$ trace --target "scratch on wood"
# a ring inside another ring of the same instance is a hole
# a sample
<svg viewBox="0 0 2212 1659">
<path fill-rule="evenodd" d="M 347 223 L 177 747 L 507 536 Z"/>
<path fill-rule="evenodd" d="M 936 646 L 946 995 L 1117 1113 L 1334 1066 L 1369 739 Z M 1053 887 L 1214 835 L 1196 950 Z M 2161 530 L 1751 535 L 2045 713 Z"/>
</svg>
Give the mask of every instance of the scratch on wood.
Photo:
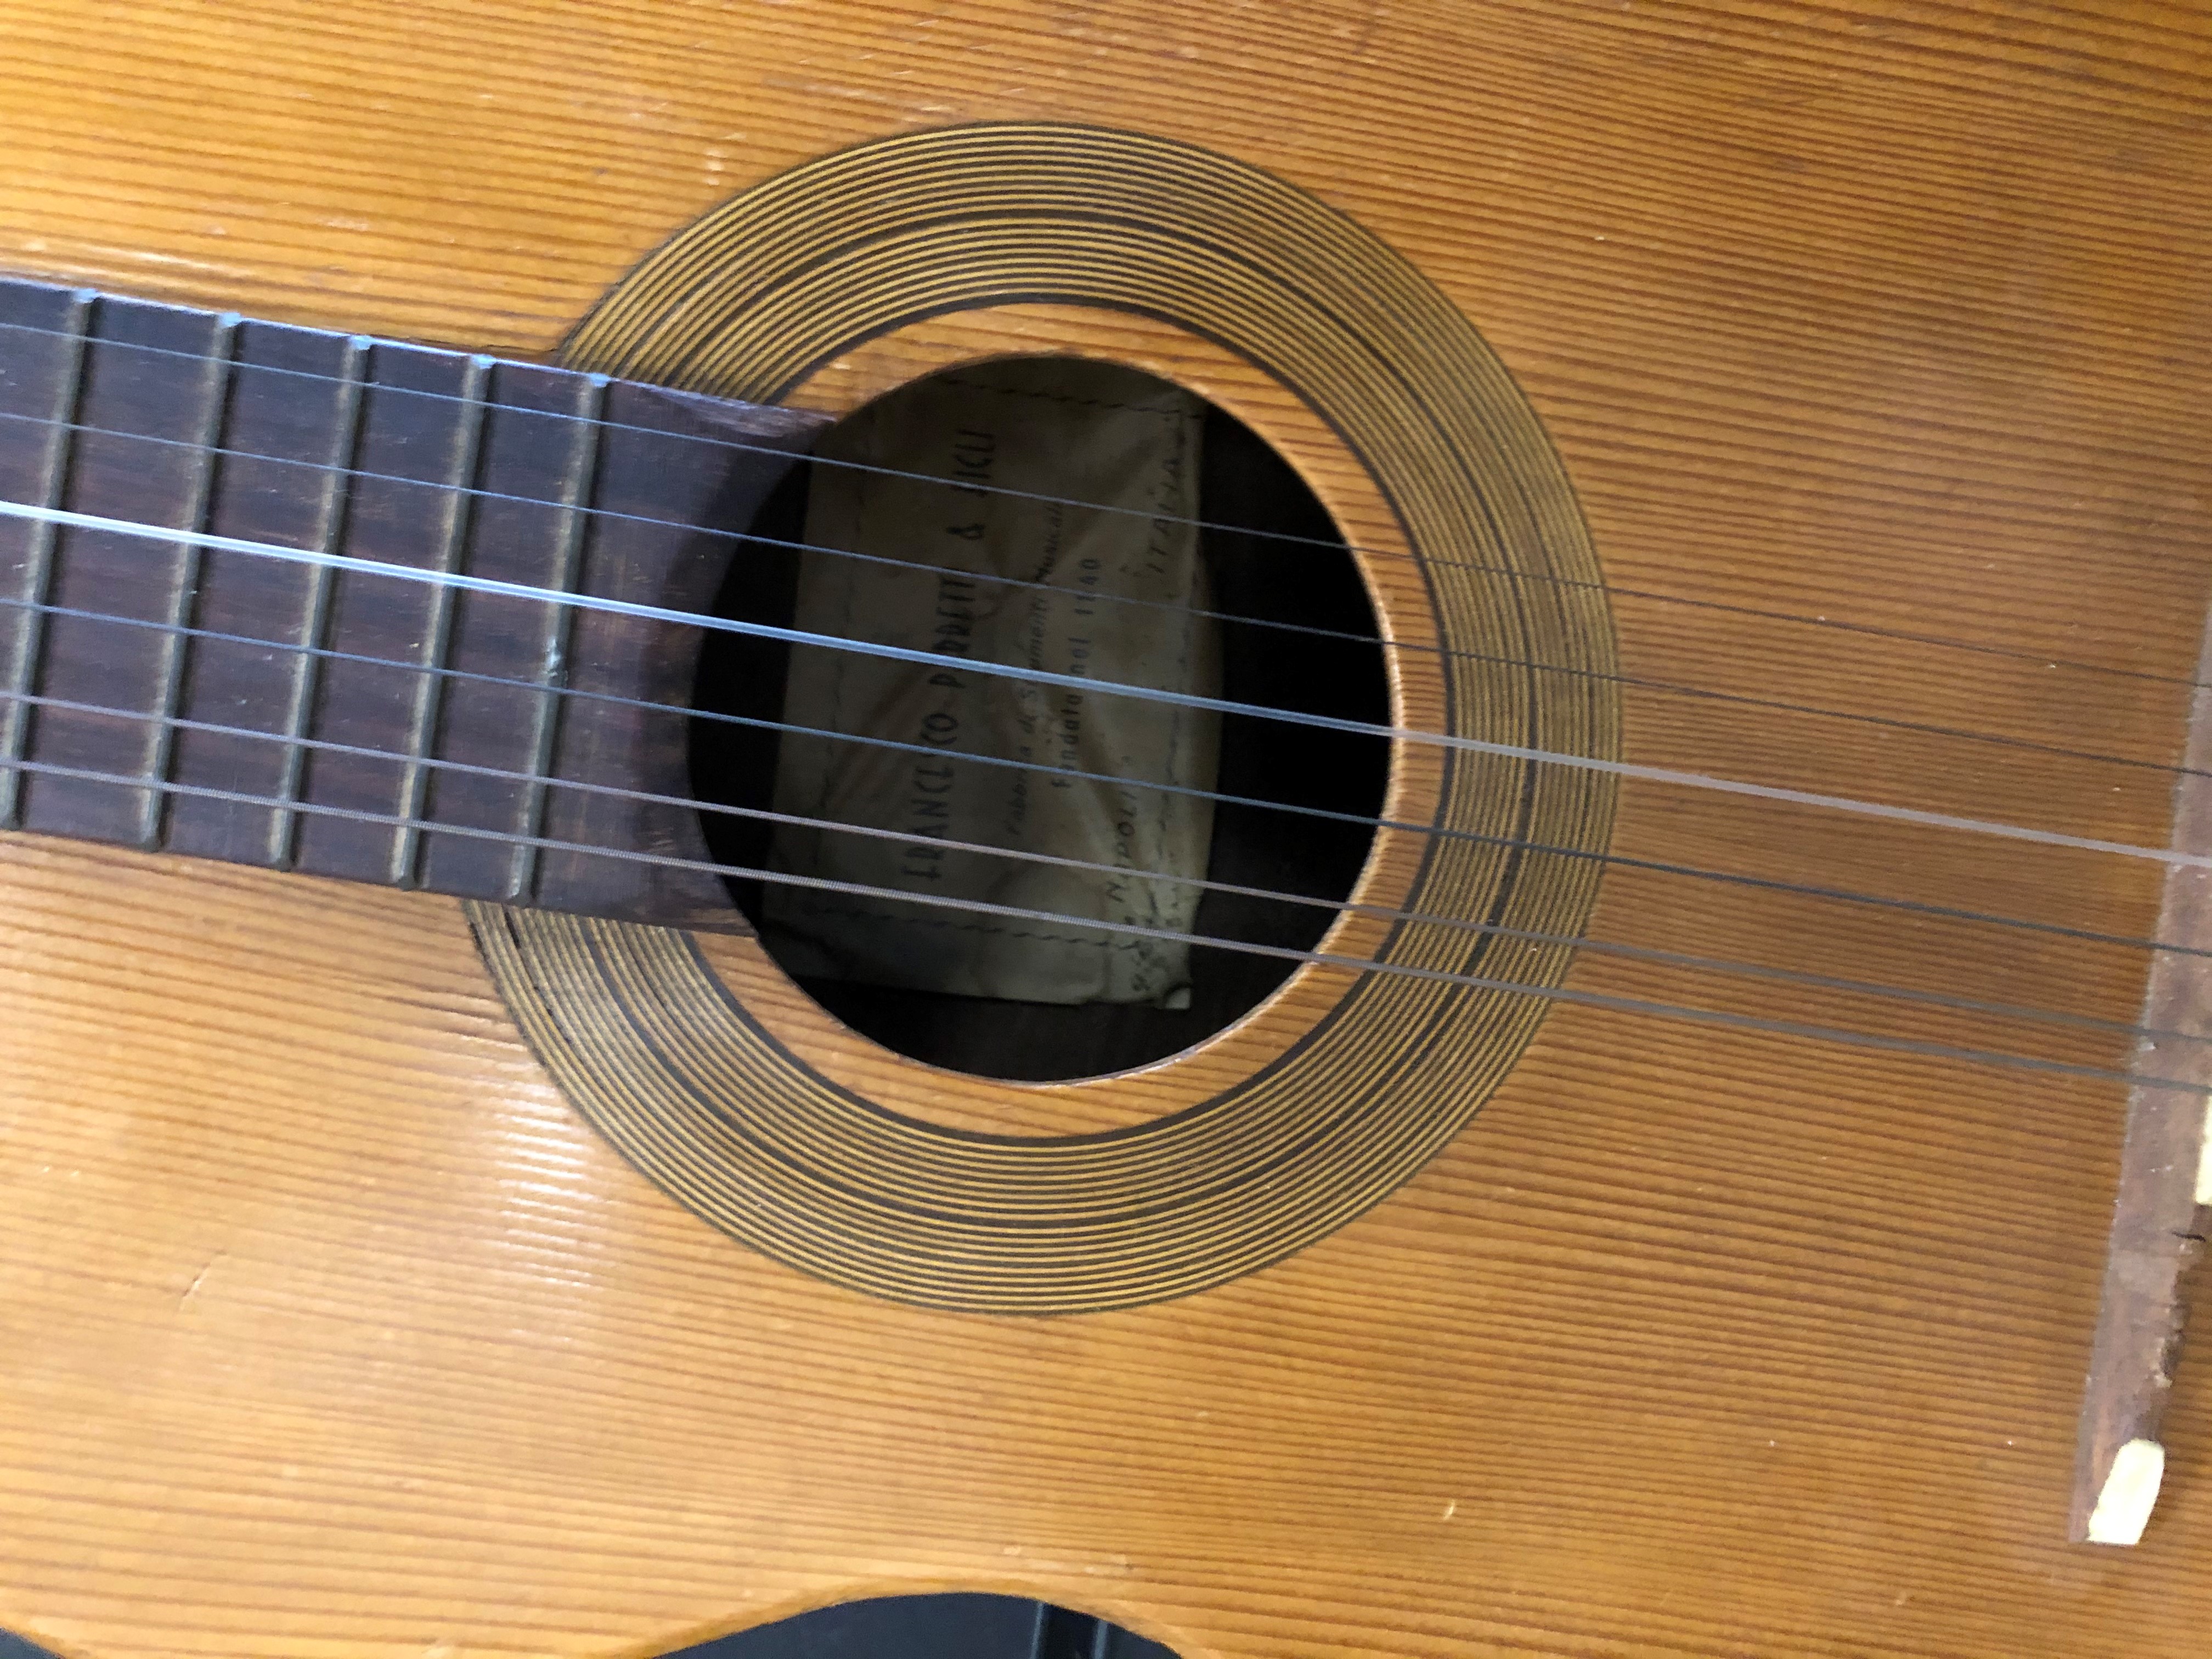
<svg viewBox="0 0 2212 1659">
<path fill-rule="evenodd" d="M 195 1297 L 214 1267 L 223 1259 L 226 1253 L 218 1251 L 195 1275 L 179 1299 L 178 1306 L 180 1310 Z"/>
</svg>

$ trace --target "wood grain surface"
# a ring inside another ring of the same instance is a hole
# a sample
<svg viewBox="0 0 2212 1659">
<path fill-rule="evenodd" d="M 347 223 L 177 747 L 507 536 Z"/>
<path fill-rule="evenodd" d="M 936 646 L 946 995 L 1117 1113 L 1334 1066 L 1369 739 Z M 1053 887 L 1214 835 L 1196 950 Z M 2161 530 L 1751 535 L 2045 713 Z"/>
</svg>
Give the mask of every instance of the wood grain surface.
<svg viewBox="0 0 2212 1659">
<path fill-rule="evenodd" d="M 1291 1261 L 1188 1299 L 1095 1316 L 1030 1322 L 927 1313 L 831 1289 L 734 1246 L 640 1178 L 572 1114 L 519 1042 L 451 902 L 9 837 L 0 863 L 0 1623 L 71 1656 L 643 1655 L 830 1599 L 927 1587 L 999 1589 L 1100 1611 L 1194 1659 L 1329 1655 L 2184 1656 L 2212 1625 L 2211 1367 L 2183 1365 L 2166 1419 L 2166 1495 L 2139 1551 L 2087 1553 L 2064 1544 L 2072 1443 L 2126 1102 L 2122 1088 L 1560 1008 L 1476 1122 L 1394 1199 Z M 1723 3 L 1343 5 L 76 4 L 0 5 L 0 268 L 301 322 L 516 352 L 549 351 L 626 269 L 730 194 L 810 156 L 884 134 L 979 119 L 1085 120 L 1200 143 L 1269 170 L 1353 216 L 1434 280 L 1501 354 L 1562 450 L 1611 581 L 1626 672 L 2154 763 L 2130 768 L 1786 714 L 1626 696 L 1628 757 L 2161 845 L 2204 610 L 2208 19 L 2184 4 Z M 2156 921 L 2156 868 L 1626 786 L 1617 849 L 2141 936 Z M 1613 869 L 1600 899 L 1605 935 L 2135 1018 L 2140 951 Z M 1664 602 L 1667 594 L 1979 641 L 2005 656 Z M 1856 1018 L 1829 1000 L 1772 988 L 1710 994 L 1743 1012 Z M 1656 969 L 1586 956 L 1574 985 L 1679 994 Z M 1086 345 L 1150 366 L 1171 351 L 1139 326 Z M 980 349 L 957 329 L 919 368 Z"/>
</svg>

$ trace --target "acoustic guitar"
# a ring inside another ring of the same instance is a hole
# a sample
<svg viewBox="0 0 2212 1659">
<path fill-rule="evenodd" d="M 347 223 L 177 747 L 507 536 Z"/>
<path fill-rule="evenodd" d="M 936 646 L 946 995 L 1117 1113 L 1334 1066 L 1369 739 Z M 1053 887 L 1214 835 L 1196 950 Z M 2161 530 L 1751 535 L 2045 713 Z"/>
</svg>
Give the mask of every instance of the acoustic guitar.
<svg viewBox="0 0 2212 1659">
<path fill-rule="evenodd" d="M 1110 1620 L 1188 1659 L 1339 1655 L 2185 1656 L 2212 1631 L 2212 1365 L 2175 1364 L 2204 1132 L 2205 665 L 2212 32 L 2195 6 L 1699 0 L 957 4 L 4 0 L 0 245 L 0 1626 L 65 1656 L 652 1655 L 837 1601 L 945 1589 L 1026 1595 Z M 1079 847 L 933 827 L 932 779 L 1073 804 Z M 982 939 L 1115 963 L 1106 1000 L 972 976 Z M 969 524 L 1101 538 L 1024 575 L 963 562 Z M 1125 416 L 1171 434 L 1152 496 L 1109 488 L 1106 434 Z M 950 709 L 808 686 L 954 690 L 1028 738 L 994 749 Z M 1026 653 L 980 649 L 985 616 L 1037 619 Z M 959 382 L 986 415 L 894 422 Z M 843 488 L 878 491 L 856 537 L 824 529 Z M 844 780 L 837 811 L 792 804 L 805 769 Z M 839 906 L 867 927 L 793 942 Z"/>
</svg>

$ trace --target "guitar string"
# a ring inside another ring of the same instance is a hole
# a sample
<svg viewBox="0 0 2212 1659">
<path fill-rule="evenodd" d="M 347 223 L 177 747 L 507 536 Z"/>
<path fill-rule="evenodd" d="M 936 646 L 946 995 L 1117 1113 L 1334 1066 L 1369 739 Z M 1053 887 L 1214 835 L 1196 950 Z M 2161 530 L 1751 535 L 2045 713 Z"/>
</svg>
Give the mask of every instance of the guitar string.
<svg viewBox="0 0 2212 1659">
<path fill-rule="evenodd" d="M 2110 759 L 2119 763 L 2128 763 L 2128 765 L 2154 765 L 2154 763 L 2142 763 L 2142 761 L 2129 761 L 2122 757 L 2081 757 L 2081 759 Z M 115 343 L 112 341 L 106 345 L 119 345 L 119 347 L 133 347 L 133 343 Z M 411 392 L 411 389 L 404 389 L 404 387 L 386 387 L 391 392 Z M 1969 734 L 1969 737 L 1990 737 L 1990 734 Z M 654 434 L 654 429 L 638 429 L 647 434 Z M 143 438 L 143 434 L 127 434 L 137 438 Z M 929 483 L 947 483 L 947 480 L 929 480 Z M 1558 665 L 1540 665 L 1540 668 L 1558 668 Z M 1695 691 L 1698 688 L 1683 688 L 1683 690 Z M 192 356 L 192 354 L 177 354 L 177 356 Z M 1996 918 L 1996 921 L 2011 921 L 2011 918 Z M 420 483 L 420 480 L 407 480 L 407 483 Z M 2004 738 L 1993 738 L 1993 741 L 2004 741 Z M 1334 542 L 1324 542 L 1330 546 L 1334 546 Z M 675 434 L 675 435 L 685 435 L 688 439 L 688 434 Z M 157 347 L 149 347 L 149 349 L 157 349 Z M 1137 508 L 1130 508 L 1130 511 L 1137 511 Z M 2069 754 L 2079 754 L 2079 752 L 2069 752 Z M 661 434 L 662 436 L 669 434 Z M 1825 890 L 1826 892 L 1832 890 Z M 521 410 L 517 414 L 522 414 Z M 1114 598 L 1119 598 L 1118 594 Z"/>
<path fill-rule="evenodd" d="M 1920 1057 L 1993 1066 L 2212 1097 L 2212 1087 L 2166 1076 L 1801 1022 L 1694 1007 L 1562 987 L 1530 986 L 1507 980 L 1248 941 L 1190 934 L 1133 923 L 1073 918 L 1085 929 L 1317 965 L 1353 975 L 1386 974 L 1470 988 L 1531 996 L 1543 1000 L 1808 1040 L 1826 1041 Z M 270 798 L 247 793 L 30 760 L 0 761 L 0 769 L 238 804 L 266 810 L 303 812 L 391 827 L 623 860 L 866 898 L 960 910 L 1008 920 L 1066 926 L 1071 920 L 1056 913 L 942 895 L 927 895 L 793 872 L 428 821 L 419 817 Z"/>
<path fill-rule="evenodd" d="M 1265 629 L 1397 653 L 1482 662 L 1778 713 L 1793 714 L 2172 775 L 2212 776 L 2212 772 L 2151 760 L 2073 748 L 2036 739 L 1778 699 L 1421 641 L 1408 641 L 1115 593 L 1091 592 L 1062 584 L 966 569 L 741 531 L 726 530 L 597 506 L 573 505 L 472 485 L 459 485 L 232 447 L 0 410 L 0 419 L 98 436 L 189 450 L 196 453 L 300 468 L 316 474 L 419 489 L 437 494 L 541 508 L 550 514 L 683 532 L 708 540 L 827 556 L 888 568 L 933 574 L 955 574 L 969 583 L 1040 592 L 1235 625 Z"/>
<path fill-rule="evenodd" d="M 567 592 L 456 571 L 435 570 L 0 499 L 0 516 L 208 550 L 228 551 L 441 588 L 555 605 L 946 670 L 951 662 L 970 674 L 1371 738 L 1401 740 L 1460 753 L 1549 765 L 1625 780 L 1679 787 L 1892 822 L 2188 868 L 2212 867 L 2212 855 L 2104 839 L 1671 769 L 1217 698 L 883 644 L 597 595 Z"/>
<path fill-rule="evenodd" d="M 1486 937 L 1581 950 L 1698 972 L 1718 973 L 2034 1023 L 2069 1026 L 2117 1036 L 2165 1042 L 2209 1043 L 2212 1039 L 2169 1029 L 2143 1026 L 2064 1011 L 2006 1003 L 1602 939 L 1589 935 L 1567 936 L 1460 917 L 1299 894 L 1210 878 L 949 838 L 932 837 L 930 845 L 938 849 L 1173 885 L 1401 924 L 1435 926 Z M 0 688 L 0 701 L 182 731 L 267 742 L 293 748 L 384 761 L 414 759 L 439 770 L 527 785 L 538 784 L 630 802 L 640 802 L 904 844 L 916 839 L 910 832 L 435 757 L 410 757 L 377 748 Z M 424 814 L 423 834 L 434 836 L 445 821 Z M 1063 914 L 1055 920 L 1074 927 L 1088 925 L 1085 917 Z M 283 811 L 282 797 L 265 798 L 270 810 Z"/>
<path fill-rule="evenodd" d="M 1875 637 L 1941 649 L 2039 663 L 2048 668 L 2212 690 L 2212 683 L 2178 675 L 2051 656 L 2043 653 L 1833 617 L 1789 611 L 1468 561 L 1446 559 L 1394 548 L 1377 548 L 1287 532 L 1268 531 L 1003 486 L 976 485 L 976 491 L 1107 514 L 1118 514 L 1323 550 L 1504 576 L 1520 581 Z M 963 481 L 836 458 L 815 457 L 769 443 L 752 442 L 717 434 L 675 432 L 595 416 L 501 404 L 500 412 L 613 430 L 949 487 L 966 487 Z M 455 351 L 363 335 L 327 337 L 428 356 L 454 358 L 541 374 L 577 374 L 553 364 Z M 708 410 L 753 407 L 732 399 L 592 374 L 580 377 L 601 386 L 628 385 L 678 404 Z M 89 343 L 100 348 L 201 362 L 202 353 L 90 335 Z M 241 362 L 236 369 L 335 385 L 355 384 L 320 371 Z M 363 391 L 457 404 L 465 401 L 457 394 L 369 381 Z M 69 331 L 0 320 L 0 329 L 74 341 Z M 110 297 L 86 289 L 95 299 Z"/>
<path fill-rule="evenodd" d="M 2052 841 L 2059 845 L 2087 845 L 2096 852 L 2135 852 L 2138 857 L 2150 853 L 2150 849 L 2142 849 L 2139 848 L 2128 848 L 2125 842 L 2087 842 L 2079 838 L 2058 838 L 2055 836 L 2048 836 L 2048 832 L 2026 832 L 2015 825 L 1987 825 L 1972 821 L 1959 821 L 1946 827 L 1972 827 L 1987 834 L 2004 834 L 2008 829 L 2015 833 L 2015 838 L 2035 838 L 2039 841 Z M 1664 1005 L 1641 1005 L 1641 1011 L 1649 1011 L 1652 1013 L 1674 1013 L 1679 1018 L 1725 1018 L 1725 1015 L 1717 1015 L 1712 1011 L 1688 1011 L 1685 1009 L 1669 1009 Z M 926 902 L 929 896 L 915 896 L 911 894 L 902 894 L 896 890 L 874 890 L 872 896 L 883 896 L 886 898 L 902 898 L 907 902 Z M 1931 1051 L 1935 1048 L 1940 1048 L 1940 1044 L 1911 1044 L 1896 1040 L 1874 1040 L 1875 1046 L 1904 1046 L 1911 1051 Z M 1101 690 L 1108 695 L 1122 692 L 1126 695 L 1133 695 L 1140 688 L 1114 688 L 1110 686 L 1103 686 L 1096 681 L 1088 681 L 1085 690 Z M 1389 728 L 1376 728 L 1370 732 L 1376 737 L 1404 737 L 1407 738 L 1419 738 L 1430 736 L 1415 732 L 1397 732 Z M 156 526 L 139 526 L 143 533 L 149 533 L 158 539 L 174 543 L 182 538 L 176 533 L 159 533 Z M 1553 754 L 1542 754 L 1538 751 L 1522 755 L 1522 759 L 1547 759 L 1551 761 L 1570 761 L 1573 759 L 1582 759 L 1582 757 L 1557 757 Z M 542 602 L 560 602 L 563 599 L 571 599 L 574 595 L 557 595 L 554 592 L 541 591 L 528 598 L 537 598 Z M 375 571 L 372 568 L 367 568 L 362 573 L 368 573 L 371 575 L 391 575 L 404 580 L 404 566 L 397 566 L 388 571 Z M 1823 801 L 1820 805 L 1835 805 L 1849 811 L 1850 807 L 1866 807 L 1875 803 L 1845 803 L 1838 799 L 1832 799 L 1832 801 Z M 1828 1033 L 1836 1040 L 1871 1040 L 1869 1033 Z M 1191 940 L 1186 935 L 1186 942 L 1200 942 L 1223 949 L 1234 949 L 1234 943 L 1227 940 Z M 1824 1030 L 1814 1026 L 1803 1026 L 1794 1031 L 1794 1036 L 1820 1036 Z M 833 644 L 826 639 L 804 639 L 800 636 L 790 640 L 790 644 Z M 1040 675 L 1028 675 L 1024 672 L 1014 672 L 1011 677 L 1016 677 L 1019 679 L 1031 679 L 1046 684 L 1054 684 Z M 1275 710 L 1262 710 L 1259 708 L 1244 708 L 1233 712 L 1247 712 L 1258 717 L 1266 717 Z M 125 787 L 149 787 L 146 783 L 132 783 L 123 776 L 115 776 L 115 783 L 121 783 Z M 457 828 L 451 825 L 435 825 L 432 823 L 425 823 L 425 830 L 444 830 L 452 833 Z M 771 878 L 777 872 L 747 872 L 754 878 Z M 841 884 L 829 884 L 833 890 L 858 890 L 858 885 L 851 883 L 841 883 Z M 581 849 L 581 852 L 599 852 L 605 856 L 620 856 L 612 849 Z M 262 553 L 265 556 L 282 556 L 266 546 L 257 546 L 257 553 Z M 134 717 L 125 710 L 106 710 L 117 713 L 125 719 L 143 719 L 143 714 Z M 345 562 L 345 564 L 338 564 L 336 568 L 363 568 L 357 562 Z M 272 734 L 258 734 L 244 728 L 239 728 L 239 734 L 246 734 L 250 737 L 272 737 Z M 844 648 L 860 648 L 857 641 L 836 641 Z M 1692 781 L 1692 775 L 1682 775 L 1671 781 L 1682 781 L 1686 784 Z M 1047 914 L 1033 914 L 1037 921 L 1056 921 Z M 1617 1006 L 1631 1006 L 1631 1000 L 1612 1000 Z M 1701 782 L 1707 787 L 1715 783 L 1726 783 L 1716 779 L 1701 779 Z M 2005 1057 L 2002 1055 L 1990 1055 L 1998 1061 L 2016 1060 L 2021 1057 Z M 2065 1071 L 2081 1073 L 2085 1069 L 2075 1066 L 2058 1066 Z M 1095 504 L 1085 504 L 1081 502 L 1067 502 L 1074 507 L 1095 507 Z M 1383 964 L 1367 964 L 1367 971 L 1375 971 Z M 1321 960 L 1317 953 L 1302 953 L 1313 960 Z M 261 803 L 261 805 L 268 805 L 280 811 L 279 803 Z M 1526 987 L 1512 987 L 1509 984 L 1501 984 L 1498 988 L 1526 988 Z M 2040 659 L 2029 653 L 2016 653 L 2032 659 Z M 930 480 L 925 476 L 926 483 L 947 483 L 947 480 Z M 1006 911 L 1012 907 L 990 907 L 1000 911 Z M 913 655 L 924 661 L 927 660 L 920 652 Z M 703 617 L 692 617 L 692 622 L 707 622 Z M 1334 546 L 1334 542 L 1321 542 L 1322 546 Z M 1545 668 L 1539 664 L 1525 664 L 1534 668 Z M 109 525 L 100 529 L 118 529 L 116 526 Z M 868 654 L 890 654 L 879 650 Z M 31 763 L 31 769 L 43 769 L 34 763 Z M 158 785 L 168 790 L 176 785 Z M 1057 918 L 1057 921 L 1075 921 L 1075 918 Z M 1005 852 L 1005 849 L 988 849 L 988 852 Z M 1159 518 L 1159 515 L 1146 514 L 1146 518 Z M 1354 967 L 1354 963 L 1348 961 L 1344 967 Z M 678 619 L 665 615 L 659 619 Z M 990 668 L 1005 668 L 1005 665 L 993 665 Z M 2171 858 L 2167 858 L 2167 863 L 2179 863 Z M 1117 931 L 1113 925 L 1109 925 L 1109 931 Z M 854 830 L 851 825 L 842 825 L 847 830 Z M 807 884 L 825 884 L 825 883 L 812 883 L 811 879 Z M 1126 511 L 1139 511 L 1139 508 L 1126 508 Z M 2172 1079 L 2162 1079 L 2166 1084 L 2172 1084 Z M 372 814 L 372 817 L 385 817 L 385 814 Z M 2108 759 L 2119 759 L 2119 757 L 2108 757 Z M 671 434 L 654 434 L 654 435 L 671 435 Z M 1468 975 L 1458 975 L 1458 978 L 1468 978 Z M 533 841 L 542 841 L 542 838 L 533 838 Z M 730 872 L 730 874 L 738 874 L 738 872 Z M 979 669 L 978 664 L 970 664 Z M 1796 617 L 1785 617 L 1785 619 L 1796 619 Z M 2033 1018 L 2032 1011 L 2028 1018 Z M 795 635 L 797 630 L 789 630 Z M 936 568 L 935 565 L 928 568 Z M 483 587 L 477 591 L 484 591 Z M 703 805 L 702 802 L 696 805 Z"/>
<path fill-rule="evenodd" d="M 2098 945 L 2196 957 L 2212 957 L 2212 949 L 2168 940 L 2112 933 L 1904 898 L 1635 857 L 1617 852 L 1565 846 L 1450 826 L 1389 818 L 1156 781 L 1136 781 L 1121 776 L 993 755 L 954 751 L 961 763 L 1034 772 L 1085 781 L 1131 785 L 1142 790 L 1376 830 L 1472 842 L 1610 865 L 1647 872 L 1899 912 L 1915 917 L 2014 930 Z M 343 662 L 636 708 L 642 711 L 944 760 L 948 753 L 942 747 L 722 711 L 667 703 L 569 685 L 380 657 L 184 624 L 0 596 L 1 607 Z"/>
</svg>

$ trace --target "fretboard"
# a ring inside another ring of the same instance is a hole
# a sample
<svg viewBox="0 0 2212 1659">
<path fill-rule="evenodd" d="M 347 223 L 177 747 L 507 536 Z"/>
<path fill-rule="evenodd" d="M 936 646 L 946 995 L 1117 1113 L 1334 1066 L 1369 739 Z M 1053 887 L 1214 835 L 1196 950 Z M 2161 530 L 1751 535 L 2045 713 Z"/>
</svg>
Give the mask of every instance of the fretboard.
<svg viewBox="0 0 2212 1659">
<path fill-rule="evenodd" d="M 0 280 L 0 500 L 58 517 L 0 516 L 0 827 L 587 914 L 692 926 L 739 926 L 690 811 L 685 718 L 700 630 L 668 622 L 465 586 L 468 579 L 690 612 L 710 606 L 754 509 L 823 424 L 818 416 L 714 401 L 551 368 Z M 428 581 L 252 550 L 279 548 L 465 579 Z"/>
</svg>

